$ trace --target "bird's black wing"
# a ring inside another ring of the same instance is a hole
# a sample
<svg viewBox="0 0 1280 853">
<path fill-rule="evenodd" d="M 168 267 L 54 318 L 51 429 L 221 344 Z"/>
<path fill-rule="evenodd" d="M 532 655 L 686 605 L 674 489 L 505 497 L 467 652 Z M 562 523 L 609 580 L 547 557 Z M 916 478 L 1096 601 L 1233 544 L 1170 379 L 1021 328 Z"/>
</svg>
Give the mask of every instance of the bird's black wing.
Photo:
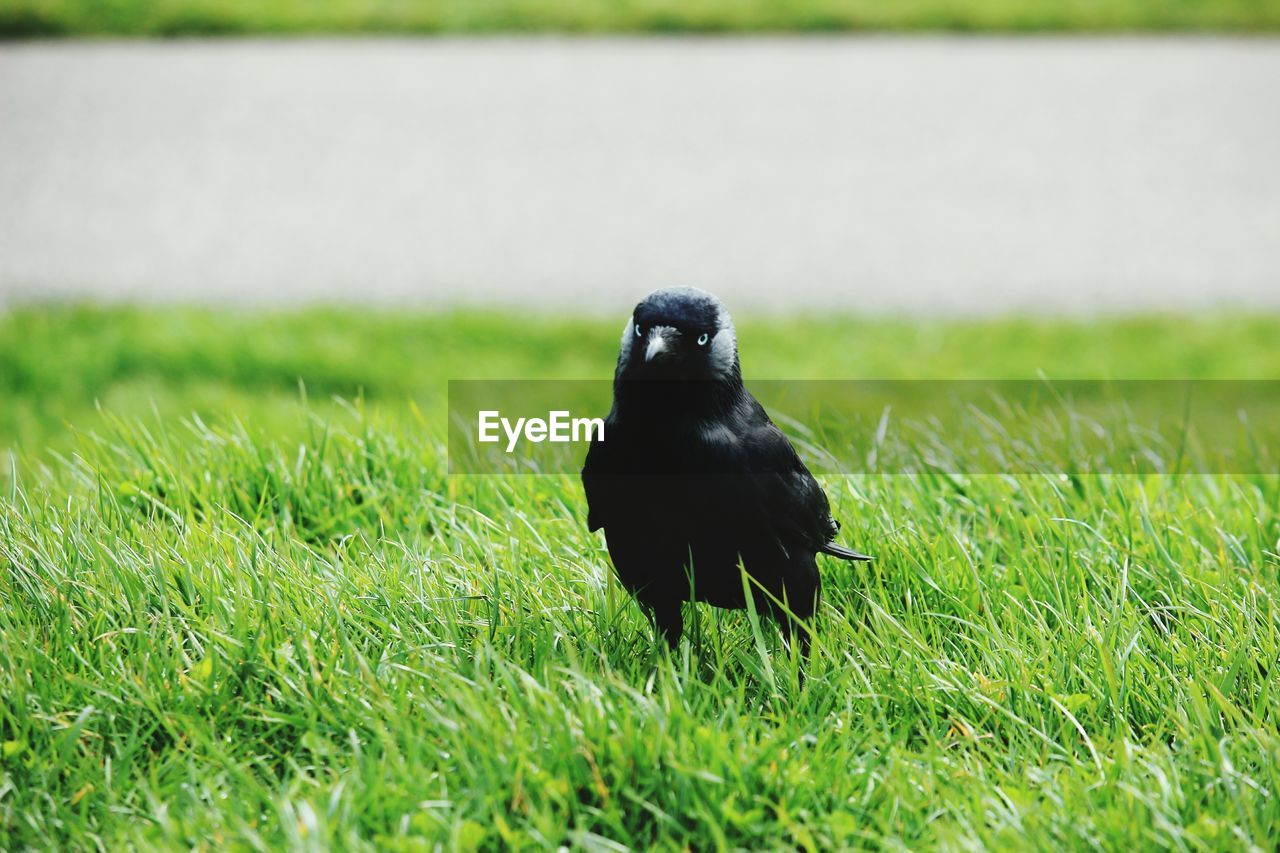
<svg viewBox="0 0 1280 853">
<path fill-rule="evenodd" d="M 612 445 L 608 445 L 597 436 L 591 441 L 581 474 L 582 481 L 588 505 L 587 528 L 592 532 L 601 528 L 621 510 L 618 503 L 620 485 L 618 479 L 619 461 Z M 612 435 L 616 434 L 616 424 L 611 416 L 606 422 L 606 433 Z"/>
<path fill-rule="evenodd" d="M 850 560 L 869 560 L 867 556 L 832 543 L 840 528 L 832 516 L 827 496 L 804 464 L 787 438 L 768 417 L 758 402 L 750 398 L 748 407 L 722 429 L 709 432 L 707 438 L 711 451 L 722 459 L 722 469 L 743 471 L 740 500 L 751 520 L 769 532 L 785 550 L 806 549 Z"/>
</svg>

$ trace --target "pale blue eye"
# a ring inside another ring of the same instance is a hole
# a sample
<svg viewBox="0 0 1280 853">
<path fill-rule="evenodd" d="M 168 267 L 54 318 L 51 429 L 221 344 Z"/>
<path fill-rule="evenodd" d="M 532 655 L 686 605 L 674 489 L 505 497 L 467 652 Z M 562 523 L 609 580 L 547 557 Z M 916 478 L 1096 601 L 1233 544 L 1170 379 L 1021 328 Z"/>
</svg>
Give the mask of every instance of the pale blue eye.
<svg viewBox="0 0 1280 853">
<path fill-rule="evenodd" d="M 642 331 L 638 324 L 635 327 L 635 334 L 638 339 L 643 337 Z"/>
<path fill-rule="evenodd" d="M 697 342 L 699 346 L 705 346 L 709 339 L 709 334 L 704 332 L 698 339 Z"/>
</svg>

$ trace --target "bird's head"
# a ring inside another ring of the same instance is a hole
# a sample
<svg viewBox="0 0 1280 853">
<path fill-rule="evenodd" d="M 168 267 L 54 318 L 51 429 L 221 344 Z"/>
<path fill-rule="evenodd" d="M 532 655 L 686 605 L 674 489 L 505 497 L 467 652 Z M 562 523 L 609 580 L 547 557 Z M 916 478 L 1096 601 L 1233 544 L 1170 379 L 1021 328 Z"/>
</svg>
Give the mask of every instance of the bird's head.
<svg viewBox="0 0 1280 853">
<path fill-rule="evenodd" d="M 728 311 L 717 297 L 705 291 L 689 287 L 673 287 L 654 291 L 637 305 L 623 332 L 617 373 L 619 378 L 718 381 L 741 380 L 735 329 Z"/>
</svg>

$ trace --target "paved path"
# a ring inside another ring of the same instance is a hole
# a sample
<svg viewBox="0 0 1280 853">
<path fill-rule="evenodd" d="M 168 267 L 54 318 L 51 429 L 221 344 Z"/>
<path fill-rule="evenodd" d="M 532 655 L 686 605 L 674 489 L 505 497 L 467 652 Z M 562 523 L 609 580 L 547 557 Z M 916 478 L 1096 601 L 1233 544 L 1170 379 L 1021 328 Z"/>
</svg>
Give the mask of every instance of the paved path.
<svg viewBox="0 0 1280 853">
<path fill-rule="evenodd" d="M 1082 311 L 1239 305 L 1280 309 L 1280 40 L 851 38 L 823 40 L 406 40 L 0 44 L 0 301 L 43 296 L 285 303 L 342 300 L 383 304 L 504 303 L 611 311 L 653 286 L 681 281 L 717 290 L 735 306 L 918 312 Z"/>
</svg>

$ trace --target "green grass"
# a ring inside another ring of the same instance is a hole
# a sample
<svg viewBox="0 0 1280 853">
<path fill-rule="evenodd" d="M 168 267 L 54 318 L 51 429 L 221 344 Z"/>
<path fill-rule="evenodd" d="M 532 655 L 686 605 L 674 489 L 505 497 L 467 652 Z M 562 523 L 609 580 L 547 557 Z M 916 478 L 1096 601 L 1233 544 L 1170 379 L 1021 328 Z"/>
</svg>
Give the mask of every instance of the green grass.
<svg viewBox="0 0 1280 853">
<path fill-rule="evenodd" d="M 1250 476 L 861 476 L 825 480 L 848 541 L 878 556 L 869 567 L 823 564 L 826 592 L 815 654 L 804 689 L 770 624 L 702 607 L 680 652 L 666 656 L 611 576 L 600 539 L 585 532 L 582 496 L 573 477 L 449 478 L 444 472 L 444 382 L 451 377 L 602 377 L 610 371 L 620 322 L 474 315 L 413 316 L 327 311 L 260 316 L 178 310 L 31 308 L 0 317 L 0 444 L 17 450 L 0 502 L 0 847 L 474 848 L 479 847 L 907 847 L 1269 849 L 1280 826 L 1280 477 Z M 755 377 L 1280 377 L 1280 318 L 1218 317 L 1072 322 L 870 322 L 851 317 L 740 322 L 746 370 Z"/>
<path fill-rule="evenodd" d="M 490 33 L 525 32 L 595 33 L 714 33 L 896 31 L 1114 32 L 1119 31 L 1273 31 L 1280 27 L 1280 5 L 1273 0 L 1075 0 L 1053 3 L 1036 0 L 897 0 L 888 3 L 869 0 L 419 0 L 327 0 L 305 3 L 294 0 L 45 0 L 0 0 L 0 34 L 12 36 L 150 36 L 309 33 Z"/>
</svg>

